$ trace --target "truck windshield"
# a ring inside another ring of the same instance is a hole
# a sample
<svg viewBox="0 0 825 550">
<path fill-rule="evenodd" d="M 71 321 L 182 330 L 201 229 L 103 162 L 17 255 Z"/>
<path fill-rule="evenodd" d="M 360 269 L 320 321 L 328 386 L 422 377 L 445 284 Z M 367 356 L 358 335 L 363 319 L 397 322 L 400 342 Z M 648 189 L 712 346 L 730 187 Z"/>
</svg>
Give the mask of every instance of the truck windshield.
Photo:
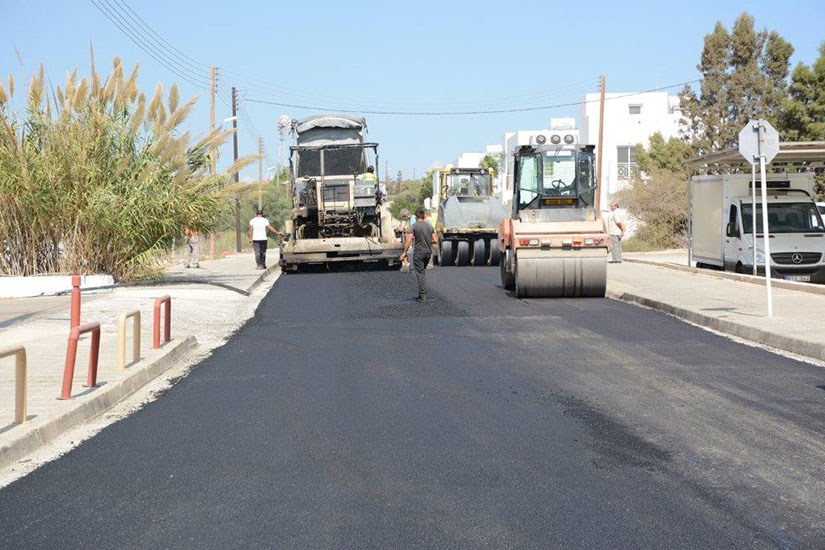
<svg viewBox="0 0 825 550">
<path fill-rule="evenodd" d="M 359 147 L 334 147 L 324 148 L 324 166 L 323 175 L 328 176 L 354 175 L 364 172 L 366 168 L 365 151 Z M 297 177 L 316 177 L 321 175 L 321 150 L 317 148 L 310 149 L 297 149 Z"/>
<path fill-rule="evenodd" d="M 448 186 L 449 194 L 463 197 L 488 196 L 491 188 L 489 174 L 468 174 L 454 174 L 450 176 L 450 180 Z"/>
<path fill-rule="evenodd" d="M 799 203 L 771 203 L 768 208 L 769 233 L 825 233 L 825 225 L 814 203 Z M 750 203 L 743 202 L 741 206 L 743 227 L 744 233 L 752 233 L 752 217 L 753 209 Z M 762 204 L 756 203 L 756 233 L 763 233 L 762 216 Z"/>
</svg>

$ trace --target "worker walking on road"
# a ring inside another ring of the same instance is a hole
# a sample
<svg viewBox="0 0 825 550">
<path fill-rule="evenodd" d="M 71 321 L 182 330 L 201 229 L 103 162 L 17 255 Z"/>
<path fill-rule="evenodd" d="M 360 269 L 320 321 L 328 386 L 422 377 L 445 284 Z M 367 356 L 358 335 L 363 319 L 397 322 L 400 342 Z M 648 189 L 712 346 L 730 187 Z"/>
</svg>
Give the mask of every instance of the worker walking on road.
<svg viewBox="0 0 825 550">
<path fill-rule="evenodd" d="M 415 214 L 416 216 L 416 222 L 412 228 L 412 234 L 408 236 L 404 249 L 401 255 L 402 260 L 407 254 L 410 248 L 413 247 L 413 265 L 416 275 L 418 286 L 417 302 L 426 302 L 428 293 L 426 281 L 426 269 L 432 255 L 432 247 L 434 231 L 430 224 L 425 222 L 426 214 L 423 209 L 418 209 Z"/>
<path fill-rule="evenodd" d="M 284 233 L 274 228 L 270 223 L 268 219 L 264 217 L 262 210 L 258 210 L 256 217 L 252 218 L 249 223 L 248 232 L 249 242 L 252 243 L 255 256 L 256 266 L 257 269 L 266 269 L 267 231 L 269 231 L 283 237 Z"/>
<path fill-rule="evenodd" d="M 626 231 L 626 215 L 624 211 L 619 209 L 619 202 L 611 202 L 611 211 L 608 218 L 608 233 L 610 238 L 611 250 L 611 258 L 610 263 L 621 263 L 622 259 L 621 240 Z"/>
</svg>

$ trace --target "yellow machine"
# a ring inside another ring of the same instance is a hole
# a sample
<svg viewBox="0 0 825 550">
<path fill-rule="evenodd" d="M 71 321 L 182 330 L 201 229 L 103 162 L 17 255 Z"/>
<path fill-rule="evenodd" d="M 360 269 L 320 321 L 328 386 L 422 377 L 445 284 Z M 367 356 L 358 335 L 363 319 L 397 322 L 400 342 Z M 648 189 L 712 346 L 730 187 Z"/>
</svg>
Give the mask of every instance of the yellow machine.
<svg viewBox="0 0 825 550">
<path fill-rule="evenodd" d="M 579 146 L 575 132 L 536 136 L 534 144 L 521 146 L 514 154 L 514 194 L 511 216 L 501 222 L 498 232 L 498 244 L 501 255 L 501 282 L 506 290 L 515 290 L 517 297 L 603 297 L 606 291 L 607 259 L 609 238 L 596 204 L 595 157 L 592 145 Z"/>
<path fill-rule="evenodd" d="M 433 176 L 433 187 L 434 197 L 438 202 L 438 215 L 435 227 L 438 237 L 436 256 L 441 266 L 499 265 L 499 251 L 495 241 L 497 228 L 502 219 L 507 218 L 507 211 L 497 197 L 492 195 L 492 171 L 485 168 L 447 168 L 435 172 Z"/>
</svg>

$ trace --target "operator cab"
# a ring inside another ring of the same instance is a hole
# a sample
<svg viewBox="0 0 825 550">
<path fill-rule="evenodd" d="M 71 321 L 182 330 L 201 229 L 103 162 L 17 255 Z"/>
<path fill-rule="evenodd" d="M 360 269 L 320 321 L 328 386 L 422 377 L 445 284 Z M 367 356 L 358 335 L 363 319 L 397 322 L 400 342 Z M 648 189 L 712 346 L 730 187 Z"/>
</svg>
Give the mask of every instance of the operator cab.
<svg viewBox="0 0 825 550">
<path fill-rule="evenodd" d="M 492 183 L 489 173 L 477 172 L 466 172 L 459 169 L 447 176 L 447 196 L 468 197 L 486 197 L 492 195 Z"/>
<path fill-rule="evenodd" d="M 514 206 L 514 215 L 523 210 L 572 209 L 593 208 L 596 185 L 595 178 L 595 163 L 594 146 L 590 145 L 578 147 L 562 147 L 547 144 L 538 146 L 525 145 L 518 149 L 515 156 L 516 166 L 515 179 L 517 183 L 515 191 Z"/>
</svg>

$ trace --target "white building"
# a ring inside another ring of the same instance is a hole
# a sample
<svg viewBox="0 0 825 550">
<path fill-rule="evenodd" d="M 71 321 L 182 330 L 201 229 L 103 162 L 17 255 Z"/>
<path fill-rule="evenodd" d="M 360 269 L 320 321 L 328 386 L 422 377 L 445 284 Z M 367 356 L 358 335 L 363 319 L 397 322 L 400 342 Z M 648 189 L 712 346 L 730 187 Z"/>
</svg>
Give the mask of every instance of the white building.
<svg viewBox="0 0 825 550">
<path fill-rule="evenodd" d="M 597 150 L 596 154 L 602 164 L 602 186 L 601 203 L 604 208 L 614 193 L 629 183 L 631 175 L 636 167 L 635 157 L 637 145 L 649 146 L 649 136 L 657 132 L 661 133 L 665 140 L 677 136 L 681 125 L 680 121 L 682 114 L 680 109 L 678 96 L 671 96 L 664 92 L 636 93 L 610 93 L 605 95 L 604 116 L 603 152 Z M 580 111 L 580 131 L 582 143 L 598 145 L 600 97 L 599 93 L 585 94 L 581 102 Z"/>
<path fill-rule="evenodd" d="M 505 203 L 511 203 L 513 195 L 514 152 L 519 146 L 532 144 L 538 134 L 547 136 L 553 133 L 574 133 L 578 139 L 578 133 L 575 129 L 575 118 L 552 118 L 550 122 L 550 129 L 524 130 L 513 132 L 506 132 L 503 137 L 502 149 L 504 156 L 501 168 L 500 187 L 501 200 Z"/>
</svg>

